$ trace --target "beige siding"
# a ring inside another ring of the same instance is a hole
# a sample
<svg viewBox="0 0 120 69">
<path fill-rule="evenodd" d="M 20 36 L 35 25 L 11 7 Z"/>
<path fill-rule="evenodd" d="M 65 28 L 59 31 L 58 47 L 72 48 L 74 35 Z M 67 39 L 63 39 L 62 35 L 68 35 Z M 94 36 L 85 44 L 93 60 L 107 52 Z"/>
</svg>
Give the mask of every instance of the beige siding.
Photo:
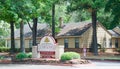
<svg viewBox="0 0 120 69">
<path fill-rule="evenodd" d="M 120 49 L 120 39 L 118 39 L 118 46 Z"/>
<path fill-rule="evenodd" d="M 112 38 L 112 48 L 115 48 L 115 38 Z"/>
<path fill-rule="evenodd" d="M 104 29 L 100 26 L 98 26 L 97 29 L 97 36 L 98 44 L 100 44 L 103 48 L 103 46 L 107 48 L 110 48 L 110 42 L 111 36 L 108 32 L 107 33 L 105 29 Z"/>
<path fill-rule="evenodd" d="M 92 27 L 90 28 L 86 31 L 80 36 L 78 36 L 66 37 L 67 38 L 68 38 L 69 42 L 69 43 L 68 46 L 69 44 L 68 48 L 75 48 L 75 38 L 79 38 L 79 48 L 87 47 L 88 49 L 90 47 L 92 40 Z M 108 48 L 110 47 L 110 42 L 111 36 L 104 28 L 99 25 L 97 27 L 97 35 L 98 43 L 102 46 L 104 46 Z M 57 41 L 59 45 L 64 45 L 64 39 L 65 37 L 60 37 L 61 38 L 57 38 Z M 27 39 L 26 41 L 25 39 L 25 48 L 29 48 L 29 40 L 31 39 Z M 112 48 L 115 48 L 115 40 L 113 37 L 112 42 Z M 17 40 L 16 47 L 20 48 L 20 40 Z M 120 46 L 120 38 L 118 42 L 119 42 L 119 48 Z M 38 39 L 38 43 L 40 43 L 40 39 Z M 11 43 L 9 41 L 8 41 L 8 43 Z M 11 44 L 9 44 L 7 44 L 9 45 Z"/>
<path fill-rule="evenodd" d="M 20 40 L 16 39 L 15 42 L 15 48 L 20 48 Z"/>
<path fill-rule="evenodd" d="M 20 48 L 20 39 L 15 39 L 15 48 Z M 24 44 L 25 44 L 25 48 L 29 48 L 30 45 L 28 44 L 30 44 L 29 41 L 30 40 L 32 39 L 25 39 Z M 7 40 L 7 47 L 11 47 L 11 43 L 10 40 Z M 37 43 L 40 43 L 40 39 L 37 39 Z"/>
<path fill-rule="evenodd" d="M 67 47 L 71 48 L 75 48 L 75 42 L 74 38 L 69 38 L 69 46 Z"/>
<path fill-rule="evenodd" d="M 58 44 L 60 45 L 64 45 L 64 39 L 62 38 L 58 38 L 60 39 L 57 39 Z"/>
<path fill-rule="evenodd" d="M 79 38 L 79 48 L 81 46 L 80 43 L 81 45 L 81 41 L 80 37 L 68 37 L 69 42 L 68 43 L 68 48 L 75 48 L 75 38 Z M 64 38 L 60 38 L 58 39 L 57 40 L 59 45 L 64 45 Z"/>
<path fill-rule="evenodd" d="M 81 37 L 77 37 L 79 38 L 79 48 L 81 48 Z"/>
<path fill-rule="evenodd" d="M 92 38 L 92 28 L 90 28 L 85 32 L 84 32 L 80 41 L 81 44 L 79 45 L 81 45 L 80 48 L 86 47 L 89 48 L 91 44 Z"/>
<path fill-rule="evenodd" d="M 25 40 L 25 48 L 29 48 L 29 40 Z"/>
<path fill-rule="evenodd" d="M 115 43 L 116 39 L 118 39 L 118 46 L 120 49 L 120 38 L 112 38 L 112 48 L 116 48 Z"/>
</svg>

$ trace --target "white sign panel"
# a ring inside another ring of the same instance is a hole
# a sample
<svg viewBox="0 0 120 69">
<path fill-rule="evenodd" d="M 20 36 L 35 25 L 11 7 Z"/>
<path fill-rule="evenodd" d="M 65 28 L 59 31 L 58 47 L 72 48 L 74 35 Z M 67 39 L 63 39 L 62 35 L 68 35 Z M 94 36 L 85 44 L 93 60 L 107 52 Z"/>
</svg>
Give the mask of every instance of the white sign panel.
<svg viewBox="0 0 120 69">
<path fill-rule="evenodd" d="M 55 42 L 54 38 L 49 36 L 46 36 L 42 38 L 40 44 L 38 46 L 38 51 L 55 51 Z"/>
</svg>

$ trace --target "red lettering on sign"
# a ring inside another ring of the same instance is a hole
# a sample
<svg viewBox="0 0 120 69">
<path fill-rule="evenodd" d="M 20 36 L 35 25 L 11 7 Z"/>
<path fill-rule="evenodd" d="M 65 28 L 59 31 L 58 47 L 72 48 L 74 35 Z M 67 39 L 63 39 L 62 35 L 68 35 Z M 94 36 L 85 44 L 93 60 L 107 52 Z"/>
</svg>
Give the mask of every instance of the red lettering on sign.
<svg viewBox="0 0 120 69">
<path fill-rule="evenodd" d="M 55 51 L 40 51 L 41 58 L 55 58 Z"/>
</svg>

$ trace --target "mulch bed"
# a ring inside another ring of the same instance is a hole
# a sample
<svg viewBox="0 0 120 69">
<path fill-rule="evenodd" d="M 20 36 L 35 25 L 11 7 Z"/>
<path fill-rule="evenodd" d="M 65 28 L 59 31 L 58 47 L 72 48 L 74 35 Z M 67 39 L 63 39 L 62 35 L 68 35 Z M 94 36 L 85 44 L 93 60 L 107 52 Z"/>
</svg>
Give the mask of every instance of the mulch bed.
<svg viewBox="0 0 120 69">
<path fill-rule="evenodd" d="M 26 59 L 22 60 L 13 60 L 15 61 L 7 60 L 0 60 L 0 64 L 31 64 L 44 65 L 57 65 L 70 66 L 73 64 L 82 64 L 80 65 L 85 64 L 91 64 L 91 62 L 87 60 L 79 59 L 75 59 L 67 61 L 61 61 L 57 59 Z"/>
</svg>

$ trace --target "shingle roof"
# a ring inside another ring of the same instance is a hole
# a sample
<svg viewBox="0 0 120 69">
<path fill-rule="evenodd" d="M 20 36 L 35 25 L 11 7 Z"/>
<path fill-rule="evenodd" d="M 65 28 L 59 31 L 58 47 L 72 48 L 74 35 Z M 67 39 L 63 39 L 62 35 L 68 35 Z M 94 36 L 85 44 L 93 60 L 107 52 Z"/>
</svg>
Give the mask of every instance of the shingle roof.
<svg viewBox="0 0 120 69">
<path fill-rule="evenodd" d="M 113 30 L 108 30 L 109 33 L 112 34 L 112 37 L 116 37 L 120 36 L 120 35 Z"/>
<path fill-rule="evenodd" d="M 116 33 L 120 35 L 120 26 L 118 26 L 113 29 Z"/>
<path fill-rule="evenodd" d="M 87 29 L 89 29 L 92 25 L 90 21 L 83 21 L 85 22 L 72 23 L 65 24 L 64 28 L 63 28 L 57 36 L 79 36 L 84 33 Z"/>
<path fill-rule="evenodd" d="M 38 22 L 37 29 L 37 37 L 41 37 L 47 34 L 48 30 L 50 29 L 49 25 L 44 23 L 45 24 L 39 24 Z M 27 37 L 32 37 L 32 31 L 27 23 L 26 25 L 25 23 L 24 28 L 24 36 Z M 15 38 L 19 38 L 20 36 L 20 29 L 17 29 L 15 32 Z"/>
</svg>

